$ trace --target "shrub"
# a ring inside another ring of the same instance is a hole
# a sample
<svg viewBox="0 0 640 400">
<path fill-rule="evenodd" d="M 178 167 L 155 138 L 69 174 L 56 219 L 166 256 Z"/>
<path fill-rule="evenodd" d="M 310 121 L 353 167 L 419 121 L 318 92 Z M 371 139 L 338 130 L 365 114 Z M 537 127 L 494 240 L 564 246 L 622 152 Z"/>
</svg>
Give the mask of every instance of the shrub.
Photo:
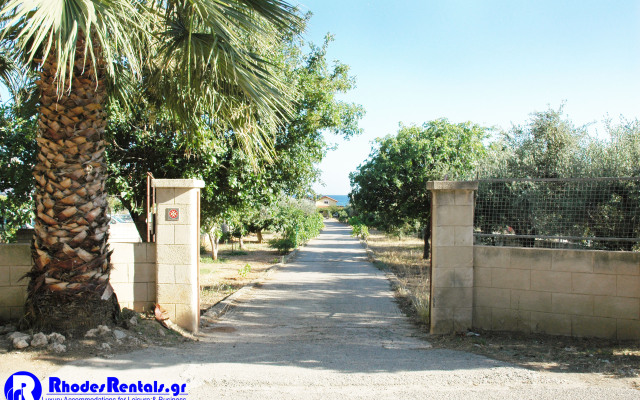
<svg viewBox="0 0 640 400">
<path fill-rule="evenodd" d="M 360 231 L 360 236 L 363 240 L 367 240 L 369 236 L 369 231 L 367 226 L 365 225 L 361 225 L 359 229 Z"/>
<path fill-rule="evenodd" d="M 359 237 L 360 235 L 362 225 L 360 224 L 355 224 L 357 225 L 352 225 L 352 236 L 355 237 Z"/>
<path fill-rule="evenodd" d="M 357 237 L 359 237 L 366 241 L 369 236 L 369 233 L 368 228 L 366 225 L 362 224 L 357 224 L 352 226 L 352 236 Z"/>
<path fill-rule="evenodd" d="M 352 216 L 354 217 L 349 218 L 349 223 L 352 227 L 352 236 L 361 238 L 366 241 L 369 236 L 369 232 L 368 227 L 356 216 Z"/>
<path fill-rule="evenodd" d="M 281 253 L 285 254 L 292 249 L 296 248 L 318 235 L 324 227 L 323 219 L 322 215 L 316 212 L 315 207 L 309 207 L 301 200 L 290 199 L 281 203 L 275 217 L 274 229 L 280 234 L 282 238 L 270 240 L 270 246 L 278 249 Z"/>
<path fill-rule="evenodd" d="M 353 216 L 348 219 L 348 221 L 349 225 L 354 226 L 363 224 L 362 223 L 362 222 L 358 216 Z"/>
<path fill-rule="evenodd" d="M 294 246 L 292 241 L 288 238 L 278 238 L 274 239 L 269 240 L 269 246 L 278 250 L 279 253 L 284 255 L 290 252 L 295 246 Z"/>
</svg>

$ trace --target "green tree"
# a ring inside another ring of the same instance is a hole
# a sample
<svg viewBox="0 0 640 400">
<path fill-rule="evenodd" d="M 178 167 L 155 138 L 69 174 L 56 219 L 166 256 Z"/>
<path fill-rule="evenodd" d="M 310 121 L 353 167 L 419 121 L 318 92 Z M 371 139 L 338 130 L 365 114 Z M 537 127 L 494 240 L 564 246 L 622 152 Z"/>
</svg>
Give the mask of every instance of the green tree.
<svg viewBox="0 0 640 400">
<path fill-rule="evenodd" d="M 16 107 L 6 106 L 0 106 L 0 163 L 3 167 L 0 171 L 0 226 L 0 243 L 12 240 L 14 232 L 21 226 L 30 222 L 33 217 L 33 210 L 32 195 L 34 190 L 31 173 L 31 165 L 35 164 L 36 146 L 36 118 L 25 119 L 16 114 Z"/>
<path fill-rule="evenodd" d="M 328 35 L 321 46 L 308 45 L 309 50 L 305 52 L 307 44 L 294 35 L 287 34 L 282 37 L 277 53 L 269 55 L 269 59 L 282 74 L 282 79 L 288 86 L 295 101 L 289 121 L 277 128 L 273 146 L 274 156 L 271 160 L 251 158 L 242 150 L 241 139 L 232 131 L 227 132 L 224 138 L 216 140 L 201 139 L 199 145 L 188 148 L 183 136 L 173 131 L 170 114 L 150 115 L 144 105 L 129 113 L 117 105 L 113 105 L 111 122 L 108 128 L 108 137 L 113 143 L 108 152 L 110 166 L 113 170 L 109 182 L 111 192 L 119 195 L 135 220 L 139 222 L 142 233 L 145 229 L 143 204 L 146 200 L 146 173 L 151 171 L 156 178 L 197 177 L 203 179 L 206 185 L 202 192 L 201 213 L 201 225 L 205 233 L 212 232 L 211 238 L 219 237 L 220 224 L 232 217 L 246 225 L 246 230 L 258 233 L 270 225 L 269 208 L 284 195 L 302 198 L 310 193 L 312 184 L 319 176 L 317 165 L 329 150 L 322 132 L 330 131 L 348 138 L 361 132 L 358 123 L 364 112 L 361 106 L 339 100 L 338 95 L 350 90 L 355 84 L 347 65 L 336 61 L 331 66 L 325 56 L 332 39 Z"/>
<path fill-rule="evenodd" d="M 504 132 L 490 146 L 481 174 L 482 178 L 551 178 L 552 181 L 503 181 L 484 182 L 479 186 L 478 196 L 483 201 L 477 202 L 475 212 L 476 226 L 486 233 L 500 231 L 509 226 L 519 235 L 598 237 L 631 237 L 638 234 L 638 225 L 633 217 L 640 204 L 637 180 L 599 180 L 587 182 L 568 181 L 563 178 L 616 177 L 630 177 L 639 175 L 638 161 L 640 157 L 640 124 L 636 121 L 622 121 L 619 125 L 606 120 L 605 128 L 610 137 L 601 140 L 589 137 L 585 127 L 577 127 L 564 115 L 561 107 L 531 114 L 531 119 L 526 125 L 513 127 L 510 131 Z M 609 242 L 590 245 L 619 250 L 631 250 L 633 242 Z M 535 239 L 519 238 L 520 245 L 533 246 Z"/>
<path fill-rule="evenodd" d="M 584 208 L 588 217 L 583 224 L 583 235 L 588 236 L 605 237 L 640 238 L 640 182 L 636 180 L 614 180 L 594 183 L 590 195 L 584 195 Z M 615 124 L 611 121 L 605 121 L 605 128 L 608 134 L 607 140 L 599 141 L 593 141 L 587 149 L 587 154 L 584 158 L 588 167 L 587 172 L 588 176 L 629 177 L 640 177 L 640 121 L 621 118 L 620 122 Z M 601 248 L 628 251 L 638 248 L 638 244 L 631 242 L 617 242 L 603 242 L 598 244 Z M 601 195 L 592 196 L 595 190 Z"/>
<path fill-rule="evenodd" d="M 564 115 L 562 106 L 555 110 L 549 107 L 546 111 L 532 113 L 529 122 L 525 125 L 513 126 L 510 130 L 501 132 L 496 140 L 492 142 L 488 148 L 488 155 L 483 167 L 479 172 L 481 176 L 519 178 L 552 178 L 582 175 L 588 166 L 585 162 L 584 155 L 585 145 L 589 140 L 585 127 L 577 127 Z"/>
<path fill-rule="evenodd" d="M 106 115 L 104 108 L 112 87 L 115 94 L 125 98 L 137 93 L 135 81 L 124 79 L 136 75 L 148 97 L 165 104 L 186 132 L 205 121 L 211 126 L 232 127 L 243 134 L 246 150 L 269 151 L 268 128 L 282 119 L 288 108 L 288 97 L 283 95 L 282 85 L 267 63 L 250 50 L 257 46 L 268 45 L 278 29 L 287 29 L 298 22 L 290 7 L 282 1 L 236 0 L 223 3 L 203 0 L 185 1 L 77 0 L 8 0 L 0 13 L 5 24 L 1 35 L 3 47 L 15 49 L 14 61 L 39 72 L 38 156 L 34 170 L 36 219 L 33 251 L 34 267 L 30 274 L 25 318 L 36 328 L 76 331 L 112 320 L 119 308 L 109 284 L 110 264 L 105 165 L 104 160 Z"/>
<path fill-rule="evenodd" d="M 555 178 L 580 176 L 588 166 L 585 162 L 583 145 L 588 138 L 584 127 L 575 127 L 564 114 L 562 105 L 557 110 L 550 108 L 544 111 L 532 113 L 529 122 L 524 125 L 514 126 L 511 130 L 502 132 L 495 141 L 488 146 L 488 153 L 480 173 L 481 178 Z M 541 201 L 543 197 L 558 206 L 570 199 L 562 193 L 563 185 L 552 186 L 533 182 L 494 182 L 481 184 L 478 195 L 483 197 L 483 201 L 479 202 L 475 210 L 476 225 L 484 232 L 500 231 L 510 226 L 516 234 L 531 235 L 552 234 L 543 230 L 540 218 L 544 218 L 539 209 L 543 205 Z M 559 218 L 575 218 L 575 215 L 557 215 L 547 214 L 553 224 Z M 533 239 L 520 239 L 522 245 L 533 246 Z"/>
<path fill-rule="evenodd" d="M 306 43 L 288 34 L 283 40 L 280 50 L 273 60 L 284 74 L 284 80 L 292 90 L 295 101 L 291 120 L 277 129 L 274 146 L 275 158 L 252 165 L 244 155 L 238 152 L 233 142 L 228 145 L 225 154 L 219 154 L 220 160 L 219 168 L 200 169 L 200 176 L 208 185 L 203 191 L 202 212 L 203 219 L 219 222 L 212 225 L 215 229 L 230 213 L 236 216 L 236 220 L 250 232 L 255 232 L 260 236 L 262 231 L 273 224 L 276 205 L 282 203 L 282 196 L 307 197 L 311 191 L 311 186 L 319 177 L 317 166 L 325 156 L 328 148 L 322 133 L 328 131 L 348 138 L 361 133 L 358 123 L 365 111 L 360 105 L 339 101 L 338 94 L 348 92 L 355 84 L 354 79 L 349 76 L 349 67 L 337 61 L 330 67 L 326 57 L 327 49 L 333 39 L 329 34 L 321 46 L 310 45 L 309 53 L 303 53 Z"/>
<path fill-rule="evenodd" d="M 611 120 L 604 121 L 607 136 L 605 140 L 591 140 L 586 147 L 586 154 L 584 157 L 584 162 L 588 168 L 584 168 L 587 176 L 595 176 L 626 177 L 640 176 L 640 120 L 627 120 L 622 117 L 619 123 L 615 123 Z"/>
<path fill-rule="evenodd" d="M 468 177 L 474 169 L 484 150 L 482 142 L 486 135 L 486 129 L 471 123 L 454 124 L 444 119 L 438 119 L 419 126 L 400 126 L 397 135 L 376 139 L 376 146 L 366 161 L 350 174 L 351 185 L 350 202 L 365 224 L 371 226 L 376 226 L 388 232 L 407 231 L 415 231 L 421 227 L 426 229 L 424 236 L 424 259 L 429 257 L 430 220 L 431 204 L 430 195 L 425 186 L 430 180 L 457 179 Z"/>
</svg>

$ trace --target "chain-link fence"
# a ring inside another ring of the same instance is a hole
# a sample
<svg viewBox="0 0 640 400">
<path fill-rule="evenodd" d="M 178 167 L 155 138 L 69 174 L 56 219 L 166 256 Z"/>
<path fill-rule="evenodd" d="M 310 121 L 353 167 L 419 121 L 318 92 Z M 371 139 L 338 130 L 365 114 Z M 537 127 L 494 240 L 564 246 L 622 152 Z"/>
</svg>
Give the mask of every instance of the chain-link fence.
<svg viewBox="0 0 640 400">
<path fill-rule="evenodd" d="M 575 248 L 635 251 L 640 250 L 640 177 L 621 178 L 532 179 L 492 179 L 480 180 L 476 197 L 475 207 L 474 236 L 477 244 L 504 246 L 534 247 Z"/>
</svg>

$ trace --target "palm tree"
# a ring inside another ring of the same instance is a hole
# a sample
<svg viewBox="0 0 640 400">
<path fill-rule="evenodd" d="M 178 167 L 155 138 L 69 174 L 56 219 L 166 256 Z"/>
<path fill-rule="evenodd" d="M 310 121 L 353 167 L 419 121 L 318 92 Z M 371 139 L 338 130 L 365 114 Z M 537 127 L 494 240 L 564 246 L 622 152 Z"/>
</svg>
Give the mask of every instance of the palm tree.
<svg viewBox="0 0 640 400">
<path fill-rule="evenodd" d="M 147 97 L 170 109 L 184 129 L 208 123 L 212 129 L 234 129 L 243 135 L 248 152 L 269 154 L 268 128 L 286 117 L 288 99 L 271 68 L 251 50 L 253 46 L 268 43 L 271 33 L 297 26 L 299 22 L 293 9 L 280 0 L 54 0 L 8 0 L 0 13 L 3 45 L 16 49 L 15 60 L 36 68 L 39 73 L 38 160 L 34 168 L 36 220 L 32 251 L 34 266 L 30 272 L 25 320 L 35 329 L 80 332 L 96 325 L 114 320 L 119 308 L 109 282 L 111 265 L 108 238 L 107 194 L 105 190 L 104 133 L 106 122 L 104 107 L 112 92 L 125 99 L 137 95 L 127 78 L 134 77 L 142 83 Z"/>
</svg>

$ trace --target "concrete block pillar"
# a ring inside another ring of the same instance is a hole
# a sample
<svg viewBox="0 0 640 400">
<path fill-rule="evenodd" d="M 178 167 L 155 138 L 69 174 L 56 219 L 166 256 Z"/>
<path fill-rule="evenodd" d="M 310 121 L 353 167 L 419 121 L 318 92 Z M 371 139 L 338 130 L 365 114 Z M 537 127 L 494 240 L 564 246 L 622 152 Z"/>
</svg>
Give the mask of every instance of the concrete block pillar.
<svg viewBox="0 0 640 400">
<path fill-rule="evenodd" d="M 431 261 L 431 297 L 430 301 L 431 323 L 431 333 L 440 334 L 463 332 L 472 327 L 473 300 L 473 242 L 474 192 L 478 186 L 477 182 L 432 181 L 427 183 L 427 188 L 432 194 L 432 229 L 431 244 L 432 248 Z"/>
<path fill-rule="evenodd" d="M 157 301 L 159 305 L 167 311 L 171 320 L 183 329 L 197 333 L 199 321 L 199 211 L 200 189 L 204 187 L 204 181 L 192 179 L 154 179 L 151 184 L 156 190 L 156 229 Z"/>
</svg>

